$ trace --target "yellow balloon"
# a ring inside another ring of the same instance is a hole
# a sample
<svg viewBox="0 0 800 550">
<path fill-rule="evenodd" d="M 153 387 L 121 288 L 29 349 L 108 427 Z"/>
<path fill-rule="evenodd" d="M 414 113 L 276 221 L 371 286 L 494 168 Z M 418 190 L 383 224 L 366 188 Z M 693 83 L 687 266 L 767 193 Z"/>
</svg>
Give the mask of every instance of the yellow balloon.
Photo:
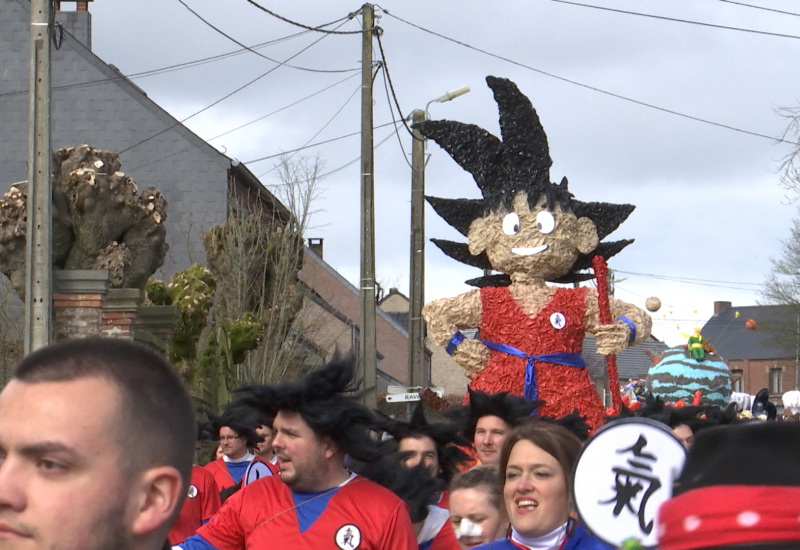
<svg viewBox="0 0 800 550">
<path fill-rule="evenodd" d="M 735 313 L 735 318 L 738 318 L 739 317 L 739 313 L 737 310 Z"/>
</svg>

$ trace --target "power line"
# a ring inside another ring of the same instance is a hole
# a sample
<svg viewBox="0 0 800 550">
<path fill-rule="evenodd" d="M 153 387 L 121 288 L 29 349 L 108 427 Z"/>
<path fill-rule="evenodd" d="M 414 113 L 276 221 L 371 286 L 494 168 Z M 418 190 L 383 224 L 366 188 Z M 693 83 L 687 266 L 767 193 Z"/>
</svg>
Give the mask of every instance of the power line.
<svg viewBox="0 0 800 550">
<path fill-rule="evenodd" d="M 244 44 L 230 35 L 226 33 L 206 19 L 186 4 L 184 0 L 176 0 L 181 4 L 189 11 L 209 27 L 226 38 L 248 51 L 274 63 L 296 69 L 311 72 L 325 73 L 340 72 L 348 72 L 352 69 L 344 70 L 333 70 L 313 69 L 289 64 L 285 62 L 282 63 L 255 50 Z"/>
<path fill-rule="evenodd" d="M 607 7 L 585 4 L 569 0 L 549 0 L 553 2 L 606 11 L 655 19 L 683 23 L 714 28 L 726 30 L 730 30 L 783 38 L 800 39 L 800 36 L 769 32 L 765 31 L 707 23 L 690 20 L 669 17 L 630 11 Z"/>
<path fill-rule="evenodd" d="M 306 149 L 315 147 L 355 136 L 360 135 L 360 130 L 355 132 L 307 145 L 293 149 L 247 161 L 244 163 L 248 165 L 278 157 L 287 154 L 292 153 Z M 375 126 L 372 129 L 380 129 L 395 124 L 394 121 Z"/>
<path fill-rule="evenodd" d="M 355 73 L 341 80 L 340 80 L 335 83 L 293 102 L 282 107 L 267 114 L 250 121 L 237 127 L 207 139 L 206 141 L 211 141 L 219 138 L 244 128 L 296 105 L 314 97 L 338 85 L 359 75 Z"/>
<path fill-rule="evenodd" d="M 181 125 L 190 119 L 204 112 L 248 87 L 283 66 L 288 62 L 306 51 L 327 37 L 329 35 L 324 35 L 319 38 L 298 52 L 294 54 L 284 61 L 252 80 L 229 93 L 205 107 L 195 112 L 165 129 L 138 142 L 119 152 L 121 154 L 130 150 Z"/>
<path fill-rule="evenodd" d="M 624 271 L 614 269 L 615 272 L 629 275 L 649 277 L 655 277 L 667 279 L 672 279 L 680 281 L 705 282 L 741 285 L 746 285 L 761 286 L 763 283 L 754 283 L 735 281 L 727 281 L 717 280 L 701 279 L 684 277 L 668 276 L 652 274 L 640 273 Z"/>
<path fill-rule="evenodd" d="M 697 117 L 624 96 L 551 73 L 471 45 L 426 28 L 399 17 L 381 8 L 386 15 L 424 32 L 488 56 L 534 72 L 599 93 L 625 101 L 677 116 L 718 127 L 780 143 L 786 143 L 800 148 L 800 143 L 743 129 Z"/>
<path fill-rule="evenodd" d="M 323 27 L 329 26 L 343 19 L 343 18 L 330 23 L 324 24 L 316 27 L 312 27 L 295 21 L 280 15 L 255 2 L 254 0 L 246 0 L 252 5 L 278 19 L 298 27 L 312 31 L 330 34 L 346 35 L 361 34 L 367 30 L 349 31 L 326 30 Z M 346 18 L 349 19 L 356 17 L 361 10 L 358 10 L 350 13 Z"/>
<path fill-rule="evenodd" d="M 723 2 L 761 10 L 800 17 L 800 13 L 796 13 L 755 5 L 735 1 L 731 0 L 718 0 Z"/>
</svg>

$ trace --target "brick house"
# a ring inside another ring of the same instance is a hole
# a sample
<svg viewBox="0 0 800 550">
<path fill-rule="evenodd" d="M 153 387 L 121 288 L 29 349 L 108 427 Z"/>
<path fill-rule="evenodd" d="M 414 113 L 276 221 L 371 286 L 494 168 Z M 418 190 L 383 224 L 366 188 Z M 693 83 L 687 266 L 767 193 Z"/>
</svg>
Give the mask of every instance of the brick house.
<svg viewBox="0 0 800 550">
<path fill-rule="evenodd" d="M 747 393 L 753 395 L 763 388 L 767 388 L 774 403 L 780 406 L 782 393 L 797 388 L 800 360 L 797 355 L 800 344 L 800 315 L 795 307 L 788 305 L 777 305 L 733 307 L 731 302 L 715 301 L 714 314 L 702 327 L 702 334 L 717 350 L 718 354 L 727 364 L 731 372 L 734 391 Z M 748 319 L 754 322 L 753 328 L 748 328 Z"/>
<path fill-rule="evenodd" d="M 168 216 L 165 222 L 169 247 L 166 263 L 154 276 L 164 279 L 194 263 L 204 263 L 205 257 L 201 235 L 210 228 L 225 222 L 231 212 L 260 213 L 270 224 L 288 217 L 290 212 L 261 183 L 245 165 L 223 154 L 195 134 L 149 98 L 145 92 L 91 50 L 91 17 L 87 1 L 78 1 L 78 11 L 58 11 L 55 18 L 65 30 L 61 47 L 52 49 L 52 72 L 51 129 L 53 149 L 84 143 L 102 149 L 119 153 L 122 170 L 135 179 L 140 190 L 152 185 L 159 189 L 168 202 Z M 27 179 L 30 34 L 30 0 L 5 0 L 0 5 L 0 152 L 0 194 L 13 184 Z M 326 326 L 319 331 L 320 342 L 308 340 L 303 343 L 321 359 L 329 356 L 337 346 L 342 352 L 354 349 L 357 341 L 358 296 L 351 285 L 313 253 L 308 253 L 302 279 L 309 286 L 302 316 Z M 379 385 L 407 381 L 407 337 L 404 329 L 387 317 L 378 316 L 378 345 L 380 364 Z"/>
</svg>

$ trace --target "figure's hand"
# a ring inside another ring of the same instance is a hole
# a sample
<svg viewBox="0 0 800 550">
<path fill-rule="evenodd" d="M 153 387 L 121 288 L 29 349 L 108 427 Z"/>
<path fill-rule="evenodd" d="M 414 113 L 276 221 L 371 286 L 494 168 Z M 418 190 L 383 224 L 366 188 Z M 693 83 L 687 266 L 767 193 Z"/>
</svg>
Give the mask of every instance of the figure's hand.
<svg viewBox="0 0 800 550">
<path fill-rule="evenodd" d="M 594 333 L 597 343 L 597 353 L 601 355 L 613 355 L 627 348 L 630 334 L 630 328 L 625 322 L 619 322 L 609 325 L 602 325 L 596 329 Z"/>
<path fill-rule="evenodd" d="M 458 346 L 452 356 L 455 361 L 464 368 L 466 376 L 470 379 L 484 368 L 490 357 L 490 351 L 481 341 L 470 338 L 465 338 Z"/>
</svg>

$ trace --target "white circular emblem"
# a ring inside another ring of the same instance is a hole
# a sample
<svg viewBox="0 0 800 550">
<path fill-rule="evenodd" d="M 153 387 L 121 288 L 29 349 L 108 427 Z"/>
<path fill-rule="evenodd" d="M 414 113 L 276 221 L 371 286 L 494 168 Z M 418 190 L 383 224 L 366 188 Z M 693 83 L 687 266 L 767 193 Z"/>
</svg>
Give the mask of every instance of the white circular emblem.
<svg viewBox="0 0 800 550">
<path fill-rule="evenodd" d="M 197 496 L 198 492 L 197 488 L 193 485 L 190 485 L 188 491 L 188 498 L 194 498 Z"/>
<path fill-rule="evenodd" d="M 338 548 L 344 550 L 354 550 L 359 548 L 361 540 L 361 533 L 358 527 L 353 524 L 346 524 L 338 529 L 335 535 L 335 543 Z"/>
<path fill-rule="evenodd" d="M 553 327 L 558 330 L 563 329 L 566 325 L 566 319 L 563 313 L 557 312 L 550 315 L 550 322 Z"/>
</svg>

